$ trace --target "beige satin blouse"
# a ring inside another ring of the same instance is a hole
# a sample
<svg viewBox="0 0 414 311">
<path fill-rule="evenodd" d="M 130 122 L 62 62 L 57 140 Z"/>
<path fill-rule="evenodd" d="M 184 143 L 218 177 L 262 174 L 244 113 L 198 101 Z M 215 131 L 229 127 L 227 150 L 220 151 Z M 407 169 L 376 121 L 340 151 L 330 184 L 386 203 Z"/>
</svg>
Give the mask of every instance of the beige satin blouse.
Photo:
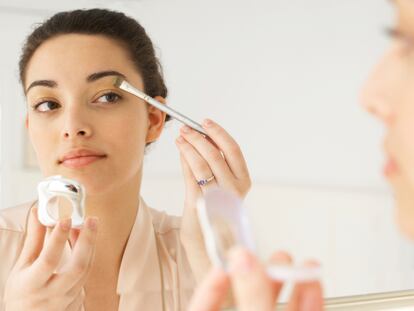
<svg viewBox="0 0 414 311">
<path fill-rule="evenodd" d="M 120 297 L 119 311 L 146 310 L 163 311 L 163 302 L 167 311 L 185 310 L 193 291 L 195 284 L 192 272 L 179 238 L 180 224 L 180 217 L 172 216 L 148 207 L 141 198 L 139 209 L 123 256 L 118 279 L 117 292 Z M 34 202 L 14 207 L 0 210 L 0 298 L 3 294 L 6 280 L 22 249 L 30 210 Z M 63 255 L 62 264 L 68 259 L 71 251 L 68 243 Z M 0 301 L 0 311 L 4 311 L 4 305 Z"/>
</svg>

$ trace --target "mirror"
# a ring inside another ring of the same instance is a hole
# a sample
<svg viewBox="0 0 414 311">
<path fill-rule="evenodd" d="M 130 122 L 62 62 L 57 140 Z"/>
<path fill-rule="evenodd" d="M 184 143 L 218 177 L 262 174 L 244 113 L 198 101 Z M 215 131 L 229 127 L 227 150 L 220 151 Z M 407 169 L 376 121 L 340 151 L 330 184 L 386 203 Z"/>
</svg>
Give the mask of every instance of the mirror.
<svg viewBox="0 0 414 311">
<path fill-rule="evenodd" d="M 62 196 L 53 196 L 48 202 L 47 206 L 47 210 L 50 216 L 56 221 L 63 219 L 70 218 L 72 214 L 72 205 L 71 203 L 66 197 Z"/>
<path fill-rule="evenodd" d="M 235 138 L 244 152 L 254 183 L 246 201 L 261 256 L 267 257 L 273 249 L 286 249 L 299 261 L 312 256 L 323 264 L 324 278 L 324 294 L 330 298 L 400 291 L 414 288 L 414 251 L 412 245 L 401 236 L 394 221 L 393 197 L 381 173 L 381 126 L 359 107 L 358 100 L 360 89 L 368 74 L 388 45 L 388 40 L 381 32 L 393 19 L 393 11 L 387 1 L 263 0 L 249 2 L 212 0 L 208 1 L 73 1 L 66 3 L 46 0 L 40 4 L 25 0 L 0 4 L 0 32 L 3 44 L 0 61 L 1 127 L 1 209 L 35 198 L 36 185 L 42 179 L 24 129 L 25 104 L 17 76 L 17 64 L 22 42 L 34 24 L 60 10 L 99 6 L 124 11 L 136 18 L 147 30 L 154 43 L 164 69 L 167 86 L 170 92 L 167 101 L 174 108 L 198 121 L 208 116 L 223 125 Z M 145 171 L 141 194 L 150 206 L 178 215 L 183 211 L 184 189 L 178 153 L 174 144 L 180 125 L 173 121 L 166 128 L 159 141 L 148 150 L 144 162 Z"/>
</svg>

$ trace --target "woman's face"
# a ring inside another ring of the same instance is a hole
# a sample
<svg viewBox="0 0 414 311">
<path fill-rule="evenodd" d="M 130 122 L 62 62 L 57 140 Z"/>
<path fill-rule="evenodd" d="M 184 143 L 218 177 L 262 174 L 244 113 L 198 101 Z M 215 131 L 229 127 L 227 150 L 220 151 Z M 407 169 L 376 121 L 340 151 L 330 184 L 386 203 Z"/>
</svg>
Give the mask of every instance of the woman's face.
<svg viewBox="0 0 414 311">
<path fill-rule="evenodd" d="M 384 149 L 388 159 L 384 169 L 384 173 L 393 187 L 396 199 L 398 220 L 403 231 L 410 237 L 414 239 L 414 0 L 394 0 L 397 11 L 397 22 L 392 32 L 395 36 L 394 42 L 375 69 L 362 94 L 362 101 L 365 108 L 381 120 L 387 129 L 384 143 Z"/>
<path fill-rule="evenodd" d="M 124 48 L 115 41 L 103 36 L 69 34 L 52 38 L 41 45 L 35 52 L 28 65 L 24 83 L 28 101 L 27 128 L 42 172 L 45 176 L 58 175 L 77 180 L 85 186 L 88 195 L 101 194 L 130 183 L 137 184 L 141 175 L 145 144 L 156 140 L 161 133 L 164 121 L 163 113 L 147 106 L 144 102 L 114 87 L 113 82 L 118 73 L 126 77 L 128 81 L 143 90 L 143 81 Z"/>
</svg>

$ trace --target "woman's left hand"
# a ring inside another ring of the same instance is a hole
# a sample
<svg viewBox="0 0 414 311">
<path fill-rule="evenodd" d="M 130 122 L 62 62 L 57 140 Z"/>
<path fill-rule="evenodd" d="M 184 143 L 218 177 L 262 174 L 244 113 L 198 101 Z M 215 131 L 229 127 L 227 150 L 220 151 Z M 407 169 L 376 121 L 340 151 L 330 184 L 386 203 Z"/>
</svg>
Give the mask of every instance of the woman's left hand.
<svg viewBox="0 0 414 311">
<path fill-rule="evenodd" d="M 236 247 L 229 251 L 229 258 L 228 274 L 219 268 L 212 269 L 203 281 L 197 288 L 190 302 L 189 311 L 220 311 L 225 304 L 228 291 L 232 289 L 234 296 L 234 303 L 238 310 L 243 311 L 271 311 L 276 310 L 278 299 L 284 285 L 283 283 L 270 279 L 266 271 L 266 266 L 262 263 L 249 251 L 240 247 Z M 309 281 L 295 284 L 290 294 L 289 300 L 283 310 L 288 311 L 321 311 L 324 309 L 323 292 L 320 281 Z M 282 252 L 275 252 L 270 259 L 270 263 L 277 265 L 292 265 L 292 259 L 289 254 Z M 314 261 L 306 261 L 303 266 L 314 267 L 319 265 Z"/>
<path fill-rule="evenodd" d="M 179 149 L 186 190 L 184 210 L 181 231 L 181 240 L 185 248 L 193 270 L 198 281 L 204 276 L 210 265 L 204 245 L 204 241 L 198 221 L 196 206 L 197 201 L 207 189 L 217 186 L 234 193 L 240 197 L 244 198 L 251 186 L 251 182 L 246 162 L 239 146 L 235 140 L 219 125 L 211 120 L 206 119 L 202 125 L 209 137 L 208 139 L 198 132 L 187 126 L 181 128 L 181 135 L 176 139 L 176 144 Z M 210 180 L 204 185 L 197 181 Z"/>
</svg>

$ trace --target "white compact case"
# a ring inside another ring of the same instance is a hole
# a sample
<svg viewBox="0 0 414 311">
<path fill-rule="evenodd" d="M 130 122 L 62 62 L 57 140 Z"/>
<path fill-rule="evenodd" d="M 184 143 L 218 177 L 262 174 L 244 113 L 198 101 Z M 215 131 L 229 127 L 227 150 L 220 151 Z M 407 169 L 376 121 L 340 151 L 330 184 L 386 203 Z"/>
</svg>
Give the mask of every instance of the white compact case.
<svg viewBox="0 0 414 311">
<path fill-rule="evenodd" d="M 39 183 L 37 188 L 38 192 L 38 217 L 40 222 L 44 225 L 50 227 L 56 225 L 59 220 L 59 210 L 60 198 L 66 199 L 71 205 L 72 214 L 71 212 L 72 226 L 74 228 L 79 228 L 83 225 L 85 217 L 84 203 L 85 199 L 85 192 L 84 188 L 81 184 L 74 180 L 64 178 L 60 175 L 56 175 L 47 178 Z"/>
</svg>

